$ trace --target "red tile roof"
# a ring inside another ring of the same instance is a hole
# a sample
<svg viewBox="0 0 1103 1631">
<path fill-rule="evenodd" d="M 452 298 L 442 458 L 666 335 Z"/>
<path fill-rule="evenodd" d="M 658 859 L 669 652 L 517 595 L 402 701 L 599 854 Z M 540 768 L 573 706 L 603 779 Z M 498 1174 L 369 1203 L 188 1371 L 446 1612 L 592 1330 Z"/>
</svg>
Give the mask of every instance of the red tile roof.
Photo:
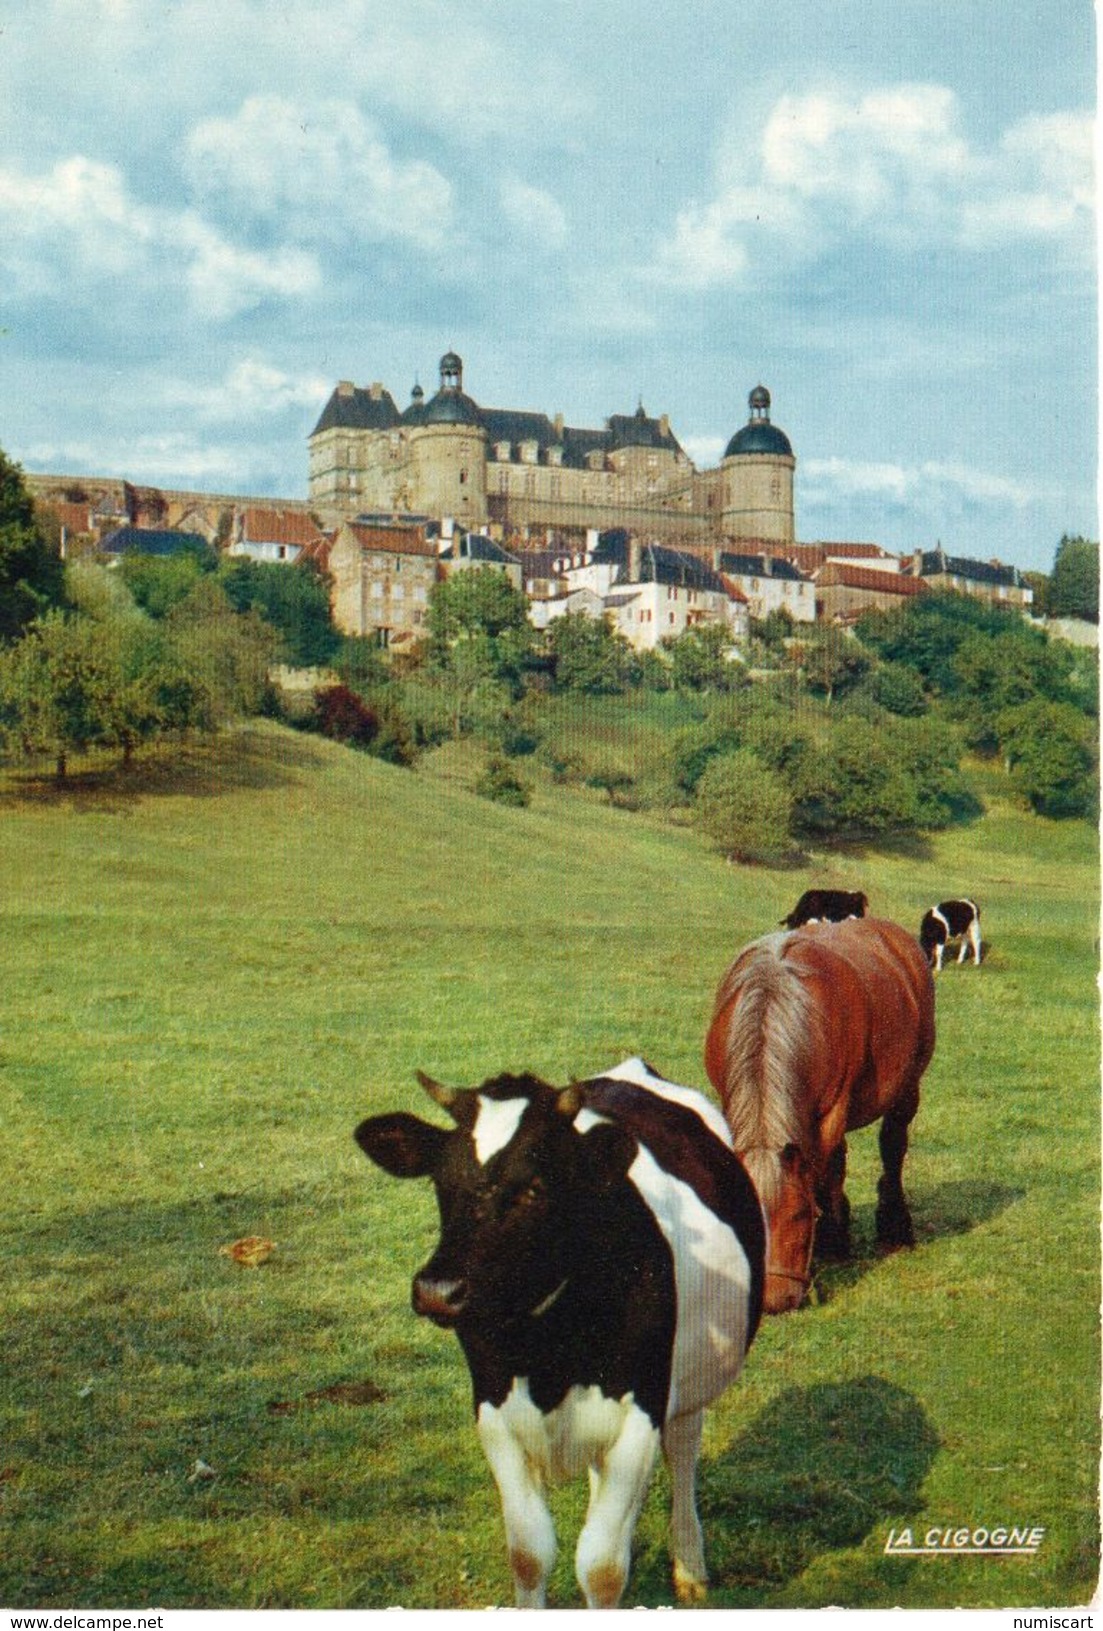
<svg viewBox="0 0 1103 1631">
<path fill-rule="evenodd" d="M 820 573 L 817 581 L 819 587 L 843 587 L 906 597 L 926 593 L 927 587 L 922 580 L 905 573 L 897 574 L 887 570 L 852 566 L 836 562 L 829 562 Z"/>
<path fill-rule="evenodd" d="M 306 547 L 318 538 L 320 529 L 309 512 L 247 505 L 241 512 L 241 537 L 244 542 L 260 543 L 261 542 Z"/>
<path fill-rule="evenodd" d="M 425 539 L 424 528 L 405 526 L 380 527 L 361 525 L 349 522 L 347 526 L 349 531 L 365 551 L 428 557 L 437 557 L 438 551 L 435 543 Z"/>
</svg>

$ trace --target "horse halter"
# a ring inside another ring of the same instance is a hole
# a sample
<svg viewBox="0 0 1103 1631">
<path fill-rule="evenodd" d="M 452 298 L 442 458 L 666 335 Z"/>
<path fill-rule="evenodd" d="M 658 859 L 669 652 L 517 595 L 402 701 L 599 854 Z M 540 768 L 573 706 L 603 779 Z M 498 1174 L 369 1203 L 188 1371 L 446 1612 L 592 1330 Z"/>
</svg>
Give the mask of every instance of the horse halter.
<svg viewBox="0 0 1103 1631">
<path fill-rule="evenodd" d="M 798 1274 L 787 1270 L 766 1268 L 765 1273 L 766 1278 L 779 1278 L 792 1281 L 806 1290 L 812 1285 L 812 1276 L 808 1274 Z"/>
</svg>

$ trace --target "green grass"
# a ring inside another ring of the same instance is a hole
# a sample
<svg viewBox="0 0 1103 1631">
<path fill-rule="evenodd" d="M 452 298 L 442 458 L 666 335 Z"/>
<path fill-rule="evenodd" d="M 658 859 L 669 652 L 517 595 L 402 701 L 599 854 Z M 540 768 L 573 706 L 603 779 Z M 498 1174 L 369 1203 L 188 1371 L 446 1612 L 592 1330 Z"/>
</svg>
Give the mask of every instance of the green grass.
<svg viewBox="0 0 1103 1631">
<path fill-rule="evenodd" d="M 821 1273 L 817 1304 L 764 1326 L 740 1381 L 708 1417 L 700 1499 L 717 1606 L 1074 1604 L 1094 1591 L 1097 1551 L 1099 1228 L 1098 886 L 1095 836 L 1085 825 L 1044 823 L 1002 802 L 994 779 L 982 822 L 891 853 L 840 853 L 788 874 L 726 866 L 690 831 L 537 776 L 530 809 L 494 806 L 467 791 L 478 756 L 450 747 L 413 774 L 276 727 L 261 727 L 125 777 L 79 780 L 65 793 L 15 780 L 1 796 L 0 1258 L 4 1264 L 5 1341 L 0 1349 L 0 1602 L 13 1606 L 478 1607 L 512 1600 L 496 1499 L 471 1426 L 469 1384 L 457 1344 L 409 1312 L 409 1280 L 435 1238 L 432 1194 L 370 1169 L 349 1136 L 366 1112 L 421 1105 L 414 1069 L 468 1084 L 507 1067 L 566 1081 L 639 1051 L 670 1076 L 702 1086 L 701 1050 L 714 988 L 736 949 L 774 924 L 811 881 L 848 883 L 911 928 L 931 901 L 962 890 L 980 897 L 989 955 L 982 970 L 948 968 L 938 983 L 939 1036 L 905 1174 L 920 1239 L 915 1251 L 880 1260 L 873 1251 L 874 1132 L 850 1140 L 856 1259 Z M 899 1560 L 883 1556 L 890 1527 L 1044 1524 L 1045 1540 L 1035 1559 Z M 629 1603 L 669 1603 L 662 1473 L 640 1522 Z M 555 1494 L 562 1546 L 551 1601 L 577 1604 L 571 1564 L 582 1486 Z M 218 1248 L 248 1233 L 277 1242 L 269 1264 L 242 1270 Z M 371 1404 L 307 1401 L 314 1390 L 370 1379 L 384 1396 Z"/>
</svg>

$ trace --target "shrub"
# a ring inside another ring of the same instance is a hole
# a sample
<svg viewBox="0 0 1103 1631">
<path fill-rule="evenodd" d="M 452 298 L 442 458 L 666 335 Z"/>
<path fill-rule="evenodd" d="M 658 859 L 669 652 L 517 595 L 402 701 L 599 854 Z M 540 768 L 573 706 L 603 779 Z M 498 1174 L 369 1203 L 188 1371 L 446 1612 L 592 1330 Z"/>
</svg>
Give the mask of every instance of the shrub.
<svg viewBox="0 0 1103 1631">
<path fill-rule="evenodd" d="M 315 692 L 315 720 L 318 731 L 330 739 L 360 747 L 369 747 L 379 734 L 380 724 L 377 712 L 346 686 L 338 684 Z"/>
<path fill-rule="evenodd" d="M 502 755 L 492 754 L 488 759 L 484 768 L 474 784 L 474 789 L 477 794 L 490 800 L 518 807 L 527 807 L 531 798 L 531 787 L 519 778 L 508 760 Z"/>
<path fill-rule="evenodd" d="M 782 778 L 764 766 L 753 752 L 743 749 L 713 759 L 702 774 L 697 790 L 697 806 L 702 829 L 724 853 L 740 861 L 768 863 L 782 861 L 791 853 L 790 823 L 792 807 L 791 795 Z"/>
</svg>

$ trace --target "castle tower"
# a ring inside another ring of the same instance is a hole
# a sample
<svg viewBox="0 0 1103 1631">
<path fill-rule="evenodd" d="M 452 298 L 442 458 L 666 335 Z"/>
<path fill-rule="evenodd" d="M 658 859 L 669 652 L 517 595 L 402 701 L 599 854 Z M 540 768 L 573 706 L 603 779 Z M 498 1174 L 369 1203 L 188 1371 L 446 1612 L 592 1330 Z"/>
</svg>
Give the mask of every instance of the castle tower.
<svg viewBox="0 0 1103 1631">
<path fill-rule="evenodd" d="M 759 539 L 775 542 L 794 542 L 795 536 L 793 477 L 796 461 L 787 435 L 770 421 L 771 396 L 761 383 L 748 395 L 750 414 L 747 424 L 730 439 L 721 466 L 721 526 L 725 535 L 732 538 Z"/>
<path fill-rule="evenodd" d="M 410 431 L 410 445 L 415 464 L 416 508 L 434 516 L 449 516 L 468 528 L 486 523 L 487 517 L 486 472 L 487 436 L 477 404 L 462 389 L 462 359 L 451 349 L 440 360 L 440 389 L 423 407 L 418 406 L 418 416 Z"/>
</svg>

